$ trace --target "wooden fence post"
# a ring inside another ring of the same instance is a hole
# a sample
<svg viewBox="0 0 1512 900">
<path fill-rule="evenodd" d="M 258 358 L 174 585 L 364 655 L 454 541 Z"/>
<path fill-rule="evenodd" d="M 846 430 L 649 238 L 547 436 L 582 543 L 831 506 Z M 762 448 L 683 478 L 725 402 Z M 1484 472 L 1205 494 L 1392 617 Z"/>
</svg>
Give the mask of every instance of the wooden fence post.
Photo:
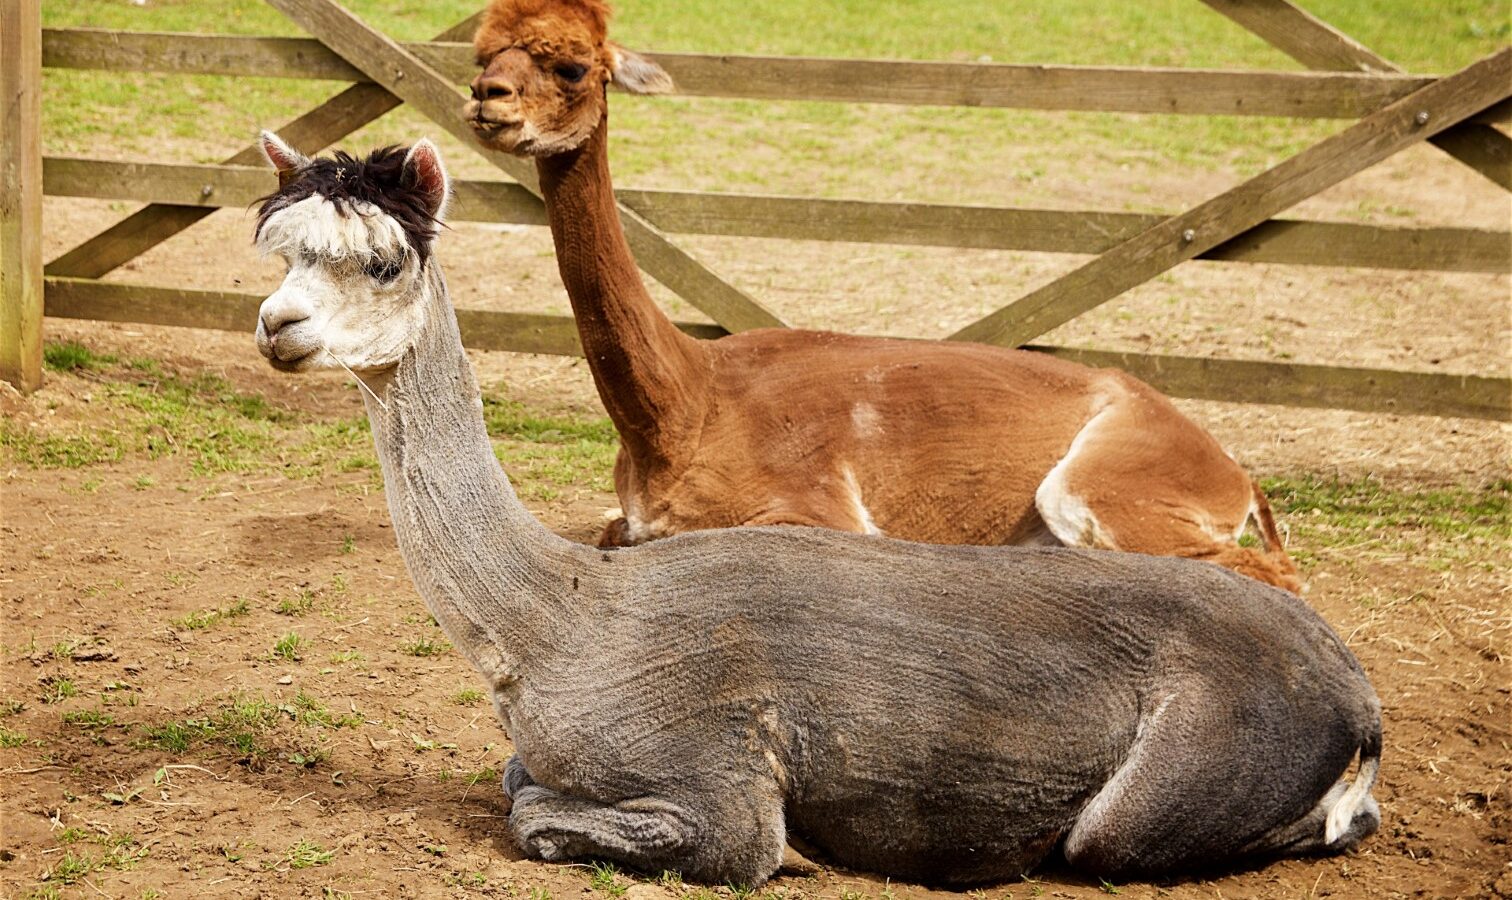
<svg viewBox="0 0 1512 900">
<path fill-rule="evenodd" d="M 0 377 L 27 393 L 39 388 L 42 380 L 42 334 L 43 300 L 41 227 L 43 190 L 40 133 L 41 105 L 41 47 L 40 0 L 0 0 Z"/>
</svg>

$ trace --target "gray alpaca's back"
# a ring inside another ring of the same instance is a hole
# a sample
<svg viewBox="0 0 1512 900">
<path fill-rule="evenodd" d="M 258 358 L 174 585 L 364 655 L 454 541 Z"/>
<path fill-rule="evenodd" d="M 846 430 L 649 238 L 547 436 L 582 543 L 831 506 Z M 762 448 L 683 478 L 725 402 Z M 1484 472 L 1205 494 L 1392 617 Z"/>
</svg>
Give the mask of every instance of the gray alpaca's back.
<svg viewBox="0 0 1512 900">
<path fill-rule="evenodd" d="M 579 597 L 604 591 L 612 599 L 585 610 L 581 637 L 546 664 L 554 674 L 548 693 L 521 684 L 511 724 L 523 763 L 544 787 L 616 803 L 644 796 L 682 796 L 713 820 L 729 818 L 732 801 L 742 817 L 775 829 L 774 817 L 845 864 L 926 880 L 969 882 L 1016 876 L 1053 849 L 1126 761 L 1154 716 L 1172 736 L 1140 770 L 1149 785 L 1120 818 L 1162 822 L 1159 832 L 1094 845 L 1106 871 L 1166 870 L 1267 849 L 1265 834 L 1306 816 L 1380 726 L 1374 696 L 1353 657 L 1326 625 L 1296 597 L 1207 564 L 1126 554 L 917 545 L 813 529 L 740 529 L 691 534 L 593 559 L 601 584 L 581 584 Z"/>
</svg>

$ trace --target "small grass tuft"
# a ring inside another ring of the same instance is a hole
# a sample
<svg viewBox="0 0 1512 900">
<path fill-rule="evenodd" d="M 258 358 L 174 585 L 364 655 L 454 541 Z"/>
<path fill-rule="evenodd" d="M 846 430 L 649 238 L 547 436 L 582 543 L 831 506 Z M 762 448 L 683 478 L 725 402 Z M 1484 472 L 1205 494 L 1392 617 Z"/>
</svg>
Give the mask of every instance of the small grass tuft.
<svg viewBox="0 0 1512 900">
<path fill-rule="evenodd" d="M 451 643 L 442 639 L 421 638 L 412 642 L 400 645 L 400 650 L 407 654 L 418 657 L 426 657 L 437 656 L 445 653 L 451 649 Z"/>
<path fill-rule="evenodd" d="M 240 598 L 226 608 L 201 610 L 189 614 L 169 621 L 177 630 L 198 630 L 211 627 L 222 622 L 243 617 L 250 613 L 250 605 L 246 599 Z"/>
<path fill-rule="evenodd" d="M 76 342 L 47 343 L 43 350 L 44 366 L 49 370 L 59 372 L 86 371 L 100 371 L 119 361 L 115 355 L 96 353 L 85 346 Z"/>
<path fill-rule="evenodd" d="M 291 616 L 302 616 L 311 610 L 315 604 L 315 593 L 311 590 L 307 588 L 300 590 L 296 596 L 285 598 L 278 603 L 274 610 L 277 614 Z"/>
<path fill-rule="evenodd" d="M 72 710 L 63 713 L 62 718 L 63 723 L 77 727 L 88 729 L 98 729 L 108 727 L 114 723 L 114 717 L 97 710 Z"/>
<path fill-rule="evenodd" d="M 301 659 L 299 649 L 305 640 L 297 634 L 289 633 L 280 638 L 274 644 L 272 652 L 273 657 L 291 661 L 297 661 Z"/>
<path fill-rule="evenodd" d="M 59 884 L 68 885 L 78 882 L 90 873 L 96 866 L 88 857 L 68 852 L 60 860 L 44 873 L 41 880 L 45 882 L 55 882 Z"/>
<path fill-rule="evenodd" d="M 283 860 L 290 869 L 301 869 L 327 865 L 334 857 L 336 852 L 327 850 L 317 843 L 302 838 L 288 851 Z"/>
<path fill-rule="evenodd" d="M 588 863 L 588 870 L 590 886 L 593 890 L 602 892 L 612 897 L 619 897 L 627 891 L 628 885 L 622 884 L 617 880 L 618 870 L 614 864 L 606 861 L 595 860 Z"/>
<path fill-rule="evenodd" d="M 42 703 L 51 705 L 62 702 L 77 695 L 78 691 L 77 687 L 69 678 L 58 676 L 51 676 L 43 681 L 43 693 L 39 698 Z"/>
<path fill-rule="evenodd" d="M 452 702 L 458 705 L 465 706 L 471 706 L 481 702 L 484 698 L 484 694 L 479 690 L 470 688 L 461 690 L 452 697 Z"/>
</svg>

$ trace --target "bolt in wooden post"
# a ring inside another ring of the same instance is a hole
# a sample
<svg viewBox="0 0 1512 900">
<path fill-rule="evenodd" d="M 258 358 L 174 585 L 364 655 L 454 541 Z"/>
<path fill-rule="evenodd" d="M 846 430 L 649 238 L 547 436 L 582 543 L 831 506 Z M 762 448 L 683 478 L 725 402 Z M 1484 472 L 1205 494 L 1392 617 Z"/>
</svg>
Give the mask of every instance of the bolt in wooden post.
<svg viewBox="0 0 1512 900">
<path fill-rule="evenodd" d="M 29 393 L 42 385 L 43 272 L 41 234 L 42 204 L 41 121 L 41 43 L 40 0 L 0 0 L 0 378 Z"/>
</svg>

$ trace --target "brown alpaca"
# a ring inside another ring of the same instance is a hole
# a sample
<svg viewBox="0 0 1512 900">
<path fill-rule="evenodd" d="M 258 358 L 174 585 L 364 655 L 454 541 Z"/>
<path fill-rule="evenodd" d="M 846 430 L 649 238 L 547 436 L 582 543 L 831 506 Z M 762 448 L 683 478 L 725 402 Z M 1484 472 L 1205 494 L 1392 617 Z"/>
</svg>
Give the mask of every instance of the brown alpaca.
<svg viewBox="0 0 1512 900">
<path fill-rule="evenodd" d="M 494 0 L 474 40 L 481 72 L 465 113 L 485 145 L 535 158 L 563 277 L 601 398 L 623 441 L 614 476 L 624 515 L 605 530 L 601 545 L 633 544 L 684 531 L 761 524 L 810 525 L 944 544 L 1061 544 L 1204 559 L 1294 591 L 1300 586 L 1295 567 L 1280 544 L 1267 502 L 1251 478 L 1213 439 L 1152 388 L 1119 371 L 1092 369 L 1034 353 L 963 343 L 900 341 L 801 330 L 763 329 L 704 343 L 681 334 L 649 298 L 622 232 L 607 163 L 607 83 L 638 92 L 670 91 L 671 80 L 658 66 L 606 40 L 607 6 L 595 0 Z M 1236 540 L 1253 517 L 1266 548 L 1240 547 Z"/>
</svg>

